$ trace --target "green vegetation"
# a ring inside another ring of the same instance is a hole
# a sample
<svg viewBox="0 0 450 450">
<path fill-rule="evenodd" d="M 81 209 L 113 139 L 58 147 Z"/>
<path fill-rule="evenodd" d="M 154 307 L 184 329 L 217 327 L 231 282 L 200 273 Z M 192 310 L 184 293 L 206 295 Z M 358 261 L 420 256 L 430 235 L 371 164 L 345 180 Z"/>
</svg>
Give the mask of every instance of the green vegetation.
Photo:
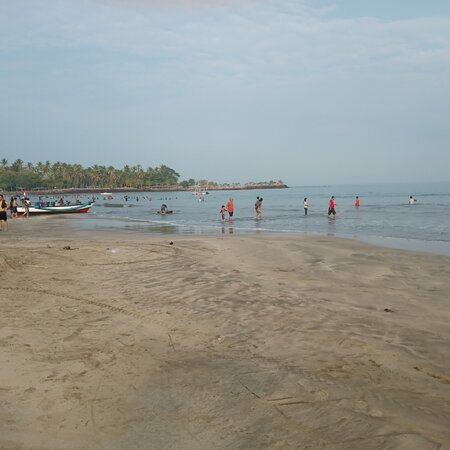
<svg viewBox="0 0 450 450">
<path fill-rule="evenodd" d="M 278 188 L 287 186 L 281 181 L 259 182 L 245 183 L 219 184 L 215 182 L 206 180 L 196 180 L 192 178 L 179 182 L 180 175 L 174 170 L 164 165 L 155 168 L 149 167 L 145 170 L 141 165 L 131 166 L 126 165 L 121 169 L 117 169 L 112 166 L 105 166 L 95 165 L 85 168 L 79 164 L 71 164 L 59 162 L 52 163 L 50 162 L 26 163 L 19 158 L 10 165 L 6 159 L 0 159 L 0 191 L 10 191 L 31 190 L 40 191 L 74 189 L 86 190 L 93 189 L 135 189 L 139 190 L 152 189 L 157 190 L 166 188 L 174 190 L 192 189 L 199 186 L 211 190 L 222 189 Z"/>
<path fill-rule="evenodd" d="M 52 163 L 48 161 L 34 164 L 18 159 L 11 164 L 3 158 L 0 162 L 0 190 L 12 191 L 22 189 L 55 189 L 78 188 L 119 188 L 123 187 L 140 188 L 147 186 L 172 186 L 177 184 L 180 175 L 174 170 L 164 165 L 154 168 L 145 169 L 140 165 L 132 166 L 125 165 L 122 169 L 117 169 L 111 166 L 102 166 L 96 165 L 85 168 L 78 164 L 69 164 L 60 162 Z"/>
</svg>

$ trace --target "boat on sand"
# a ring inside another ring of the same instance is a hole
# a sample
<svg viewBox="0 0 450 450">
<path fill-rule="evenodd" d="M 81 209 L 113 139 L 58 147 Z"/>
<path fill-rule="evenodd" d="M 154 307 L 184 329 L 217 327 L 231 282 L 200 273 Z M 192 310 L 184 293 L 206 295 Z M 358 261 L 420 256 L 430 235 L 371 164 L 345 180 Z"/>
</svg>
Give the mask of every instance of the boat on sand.
<svg viewBox="0 0 450 450">
<path fill-rule="evenodd" d="M 56 205 L 51 203 L 45 202 L 37 202 L 33 205 L 29 205 L 29 214 L 58 214 L 81 213 L 88 213 L 94 204 L 93 202 L 79 204 L 69 205 Z M 18 206 L 18 213 L 25 213 L 25 208 L 22 206 Z"/>
</svg>

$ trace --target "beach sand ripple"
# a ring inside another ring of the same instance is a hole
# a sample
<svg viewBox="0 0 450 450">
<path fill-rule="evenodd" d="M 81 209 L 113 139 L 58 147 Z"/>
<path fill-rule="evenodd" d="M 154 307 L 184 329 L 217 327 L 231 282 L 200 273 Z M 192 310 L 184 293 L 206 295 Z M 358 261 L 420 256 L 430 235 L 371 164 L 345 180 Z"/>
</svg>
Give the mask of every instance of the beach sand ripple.
<svg viewBox="0 0 450 450">
<path fill-rule="evenodd" d="M 124 233 L 102 235 L 89 232 L 68 233 L 62 220 L 50 224 L 43 221 L 18 225 L 24 234 L 2 236 L 0 266 L 3 276 L 0 337 L 1 372 L 0 445 L 1 449 L 291 449 L 446 449 L 450 440 L 450 263 L 445 257 L 378 248 L 348 240 L 332 238 L 257 236 L 191 237 L 144 237 Z"/>
</svg>

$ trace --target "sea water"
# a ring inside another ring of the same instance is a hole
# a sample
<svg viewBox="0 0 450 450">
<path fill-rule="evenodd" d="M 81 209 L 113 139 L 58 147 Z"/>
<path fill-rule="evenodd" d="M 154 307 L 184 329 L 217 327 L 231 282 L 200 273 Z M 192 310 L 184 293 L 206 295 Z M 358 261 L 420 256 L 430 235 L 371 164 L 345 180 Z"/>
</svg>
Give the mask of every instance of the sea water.
<svg viewBox="0 0 450 450">
<path fill-rule="evenodd" d="M 114 193 L 111 201 L 97 194 L 83 195 L 82 200 L 96 196 L 98 200 L 89 214 L 77 216 L 71 222 L 73 226 L 100 229 L 126 229 L 138 232 L 196 234 L 278 233 L 294 233 L 350 237 L 377 244 L 399 248 L 427 251 L 450 255 L 450 183 L 426 183 L 420 184 L 367 185 L 351 186 L 303 186 L 280 189 L 213 191 L 203 197 L 205 201 L 190 192 L 154 192 Z M 222 221 L 219 212 L 221 205 L 225 205 L 230 195 L 234 200 L 234 216 L 232 222 Z M 254 204 L 257 196 L 263 197 L 261 220 L 255 220 Z M 336 218 L 329 218 L 327 212 L 329 199 L 333 194 L 336 200 Z M 162 217 L 156 213 L 164 202 L 173 213 Z M 303 200 L 307 196 L 309 205 L 308 216 L 304 215 Z M 359 196 L 361 204 L 360 209 L 354 206 L 355 196 Z M 409 204 L 410 195 L 418 200 L 414 205 Z"/>
</svg>

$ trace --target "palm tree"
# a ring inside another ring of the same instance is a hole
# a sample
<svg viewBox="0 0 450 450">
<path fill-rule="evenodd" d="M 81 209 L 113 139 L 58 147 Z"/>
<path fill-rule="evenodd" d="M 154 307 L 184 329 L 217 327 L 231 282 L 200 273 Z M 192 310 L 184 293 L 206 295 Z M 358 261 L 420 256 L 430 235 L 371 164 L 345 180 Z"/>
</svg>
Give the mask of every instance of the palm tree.
<svg viewBox="0 0 450 450">
<path fill-rule="evenodd" d="M 11 164 L 11 169 L 15 172 L 20 172 L 23 168 L 24 161 L 20 159 L 16 159 L 12 165 Z"/>
<path fill-rule="evenodd" d="M 50 172 L 51 168 L 52 165 L 50 161 L 47 160 L 44 165 L 44 175 L 47 176 L 48 176 L 49 172 Z"/>
<path fill-rule="evenodd" d="M 44 174 L 44 165 L 43 163 L 39 161 L 36 165 L 36 169 L 38 174 L 41 176 L 45 175 Z"/>
<path fill-rule="evenodd" d="M 0 170 L 9 171 L 14 180 L 19 179 L 29 187 L 45 186 L 50 187 L 73 187 L 78 188 L 92 186 L 101 187 L 116 187 L 120 186 L 141 187 L 145 185 L 169 185 L 178 183 L 179 174 L 174 170 L 164 165 L 155 168 L 149 167 L 145 169 L 139 164 L 132 167 L 125 165 L 122 170 L 111 166 L 95 165 L 85 168 L 79 164 L 71 164 L 58 161 L 52 164 L 50 161 L 33 163 L 17 159 L 9 167 L 7 158 L 2 158 L 0 162 Z M 189 180 L 185 183 L 194 184 L 194 180 Z"/>
</svg>

